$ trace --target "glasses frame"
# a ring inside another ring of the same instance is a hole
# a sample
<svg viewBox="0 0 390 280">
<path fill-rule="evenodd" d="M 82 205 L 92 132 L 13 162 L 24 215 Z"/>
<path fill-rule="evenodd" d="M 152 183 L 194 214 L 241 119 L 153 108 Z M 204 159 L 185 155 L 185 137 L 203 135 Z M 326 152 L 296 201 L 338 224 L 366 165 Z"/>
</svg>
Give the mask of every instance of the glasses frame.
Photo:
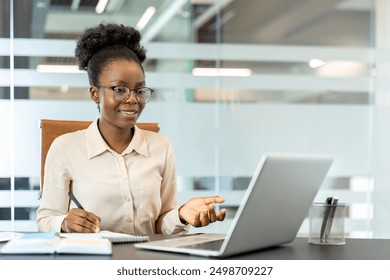
<svg viewBox="0 0 390 280">
<path fill-rule="evenodd" d="M 121 102 L 125 102 L 130 97 L 132 92 L 134 92 L 135 97 L 138 103 L 145 104 L 149 102 L 155 90 L 145 86 L 131 89 L 130 87 L 123 85 L 108 86 L 98 85 L 97 88 L 104 88 L 109 89 L 113 92 L 113 96 L 116 101 Z M 137 91 L 140 89 L 146 89 L 150 90 L 151 93 L 149 99 L 145 102 L 141 102 L 138 97 Z M 129 91 L 129 93 L 123 96 L 122 100 L 119 100 L 115 97 L 118 97 L 115 90 L 116 87 L 123 87 L 128 89 Z"/>
</svg>

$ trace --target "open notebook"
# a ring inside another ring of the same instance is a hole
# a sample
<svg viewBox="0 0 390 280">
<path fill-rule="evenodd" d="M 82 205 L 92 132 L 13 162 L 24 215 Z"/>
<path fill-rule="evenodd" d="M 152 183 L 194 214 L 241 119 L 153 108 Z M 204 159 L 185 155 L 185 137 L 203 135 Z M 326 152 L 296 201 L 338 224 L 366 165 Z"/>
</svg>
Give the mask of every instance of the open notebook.
<svg viewBox="0 0 390 280">
<path fill-rule="evenodd" d="M 61 234 L 54 232 L 47 232 L 29 233 L 21 234 L 9 241 L 0 249 L 0 253 L 5 254 L 86 254 L 101 254 L 108 255 L 112 254 L 112 243 L 119 243 L 140 242 L 148 240 L 148 236 L 132 235 L 107 231 L 102 231 L 98 233 L 63 233 Z"/>
<path fill-rule="evenodd" d="M 74 237 L 76 238 L 61 238 L 55 231 L 49 232 L 27 233 L 17 238 L 15 238 L 7 242 L 0 250 L 0 254 L 82 254 L 105 255 L 112 255 L 112 246 L 110 240 L 103 238 L 88 238 L 90 239 Z"/>
<path fill-rule="evenodd" d="M 139 242 L 148 241 L 149 237 L 145 235 L 133 235 L 121 233 L 113 232 L 105 230 L 103 231 L 98 232 L 100 233 L 60 233 L 61 237 L 70 238 L 80 238 L 84 239 L 99 238 L 103 238 L 107 239 L 113 243 L 128 243 Z"/>
</svg>

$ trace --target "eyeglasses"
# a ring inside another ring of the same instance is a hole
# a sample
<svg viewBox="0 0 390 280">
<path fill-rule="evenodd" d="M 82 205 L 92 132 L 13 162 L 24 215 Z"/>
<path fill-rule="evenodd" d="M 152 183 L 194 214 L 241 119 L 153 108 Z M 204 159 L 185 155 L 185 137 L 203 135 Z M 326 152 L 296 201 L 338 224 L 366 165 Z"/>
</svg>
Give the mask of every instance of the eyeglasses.
<svg viewBox="0 0 390 280">
<path fill-rule="evenodd" d="M 98 88 L 105 88 L 110 89 L 113 91 L 114 95 L 113 95 L 115 100 L 119 102 L 125 102 L 130 96 L 132 91 L 136 92 L 135 93 L 136 100 L 140 103 L 145 104 L 151 99 L 152 94 L 154 91 L 153 89 L 146 87 L 141 87 L 133 89 L 128 88 L 130 87 L 124 86 L 119 85 L 117 86 L 98 86 Z"/>
</svg>

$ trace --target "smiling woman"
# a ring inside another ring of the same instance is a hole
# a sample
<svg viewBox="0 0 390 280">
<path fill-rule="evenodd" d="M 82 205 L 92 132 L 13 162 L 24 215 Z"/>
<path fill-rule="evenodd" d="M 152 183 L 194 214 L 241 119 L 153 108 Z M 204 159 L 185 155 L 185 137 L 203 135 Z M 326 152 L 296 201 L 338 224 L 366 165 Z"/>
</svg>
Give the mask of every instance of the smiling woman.
<svg viewBox="0 0 390 280">
<path fill-rule="evenodd" d="M 190 224 L 197 227 L 224 220 L 226 211 L 216 212 L 212 204 L 225 202 L 219 197 L 193 198 L 179 208 L 176 189 L 176 166 L 174 153 L 171 142 L 168 138 L 158 133 L 142 130 L 136 126 L 138 119 L 151 97 L 153 90 L 147 87 L 142 62 L 146 59 L 145 50 L 139 44 L 141 37 L 138 31 L 130 27 L 112 24 L 101 24 L 96 27 L 87 29 L 78 42 L 75 52 L 79 62 L 79 69 L 87 71 L 90 85 L 89 91 L 91 99 L 98 105 L 99 117 L 86 129 L 62 135 L 54 140 L 47 155 L 44 174 L 45 189 L 42 194 L 42 202 L 37 211 L 37 222 L 39 231 L 86 232 L 95 232 L 106 230 L 131 234 L 174 233 L 186 233 Z M 73 192 L 83 206 L 83 209 L 68 200 L 68 192 Z"/>
<path fill-rule="evenodd" d="M 135 93 L 142 92 L 139 88 L 145 87 L 145 77 L 141 67 L 135 62 L 122 58 L 119 59 L 108 62 L 102 71 L 97 84 L 90 87 L 90 94 L 93 101 L 98 104 L 100 111 L 99 128 L 108 145 L 118 153 L 122 153 L 124 149 L 128 146 L 132 138 L 132 130 L 146 105 L 146 100 L 142 95 L 139 99 L 137 94 L 132 95 L 129 89 L 127 94 L 123 94 L 120 89 L 127 91 L 124 89 L 136 88 Z M 142 102 L 138 102 L 140 98 Z"/>
</svg>

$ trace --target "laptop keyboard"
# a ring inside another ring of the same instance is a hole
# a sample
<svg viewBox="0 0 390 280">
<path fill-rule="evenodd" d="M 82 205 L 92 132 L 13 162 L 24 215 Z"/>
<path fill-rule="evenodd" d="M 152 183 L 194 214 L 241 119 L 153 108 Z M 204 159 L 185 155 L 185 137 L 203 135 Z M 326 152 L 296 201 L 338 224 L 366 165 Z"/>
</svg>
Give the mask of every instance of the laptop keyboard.
<svg viewBox="0 0 390 280">
<path fill-rule="evenodd" d="M 199 243 L 189 245 L 179 246 L 182 248 L 186 248 L 197 249 L 206 250 L 219 251 L 219 250 L 221 247 L 224 240 L 222 239 L 220 240 L 216 240 Z"/>
</svg>

